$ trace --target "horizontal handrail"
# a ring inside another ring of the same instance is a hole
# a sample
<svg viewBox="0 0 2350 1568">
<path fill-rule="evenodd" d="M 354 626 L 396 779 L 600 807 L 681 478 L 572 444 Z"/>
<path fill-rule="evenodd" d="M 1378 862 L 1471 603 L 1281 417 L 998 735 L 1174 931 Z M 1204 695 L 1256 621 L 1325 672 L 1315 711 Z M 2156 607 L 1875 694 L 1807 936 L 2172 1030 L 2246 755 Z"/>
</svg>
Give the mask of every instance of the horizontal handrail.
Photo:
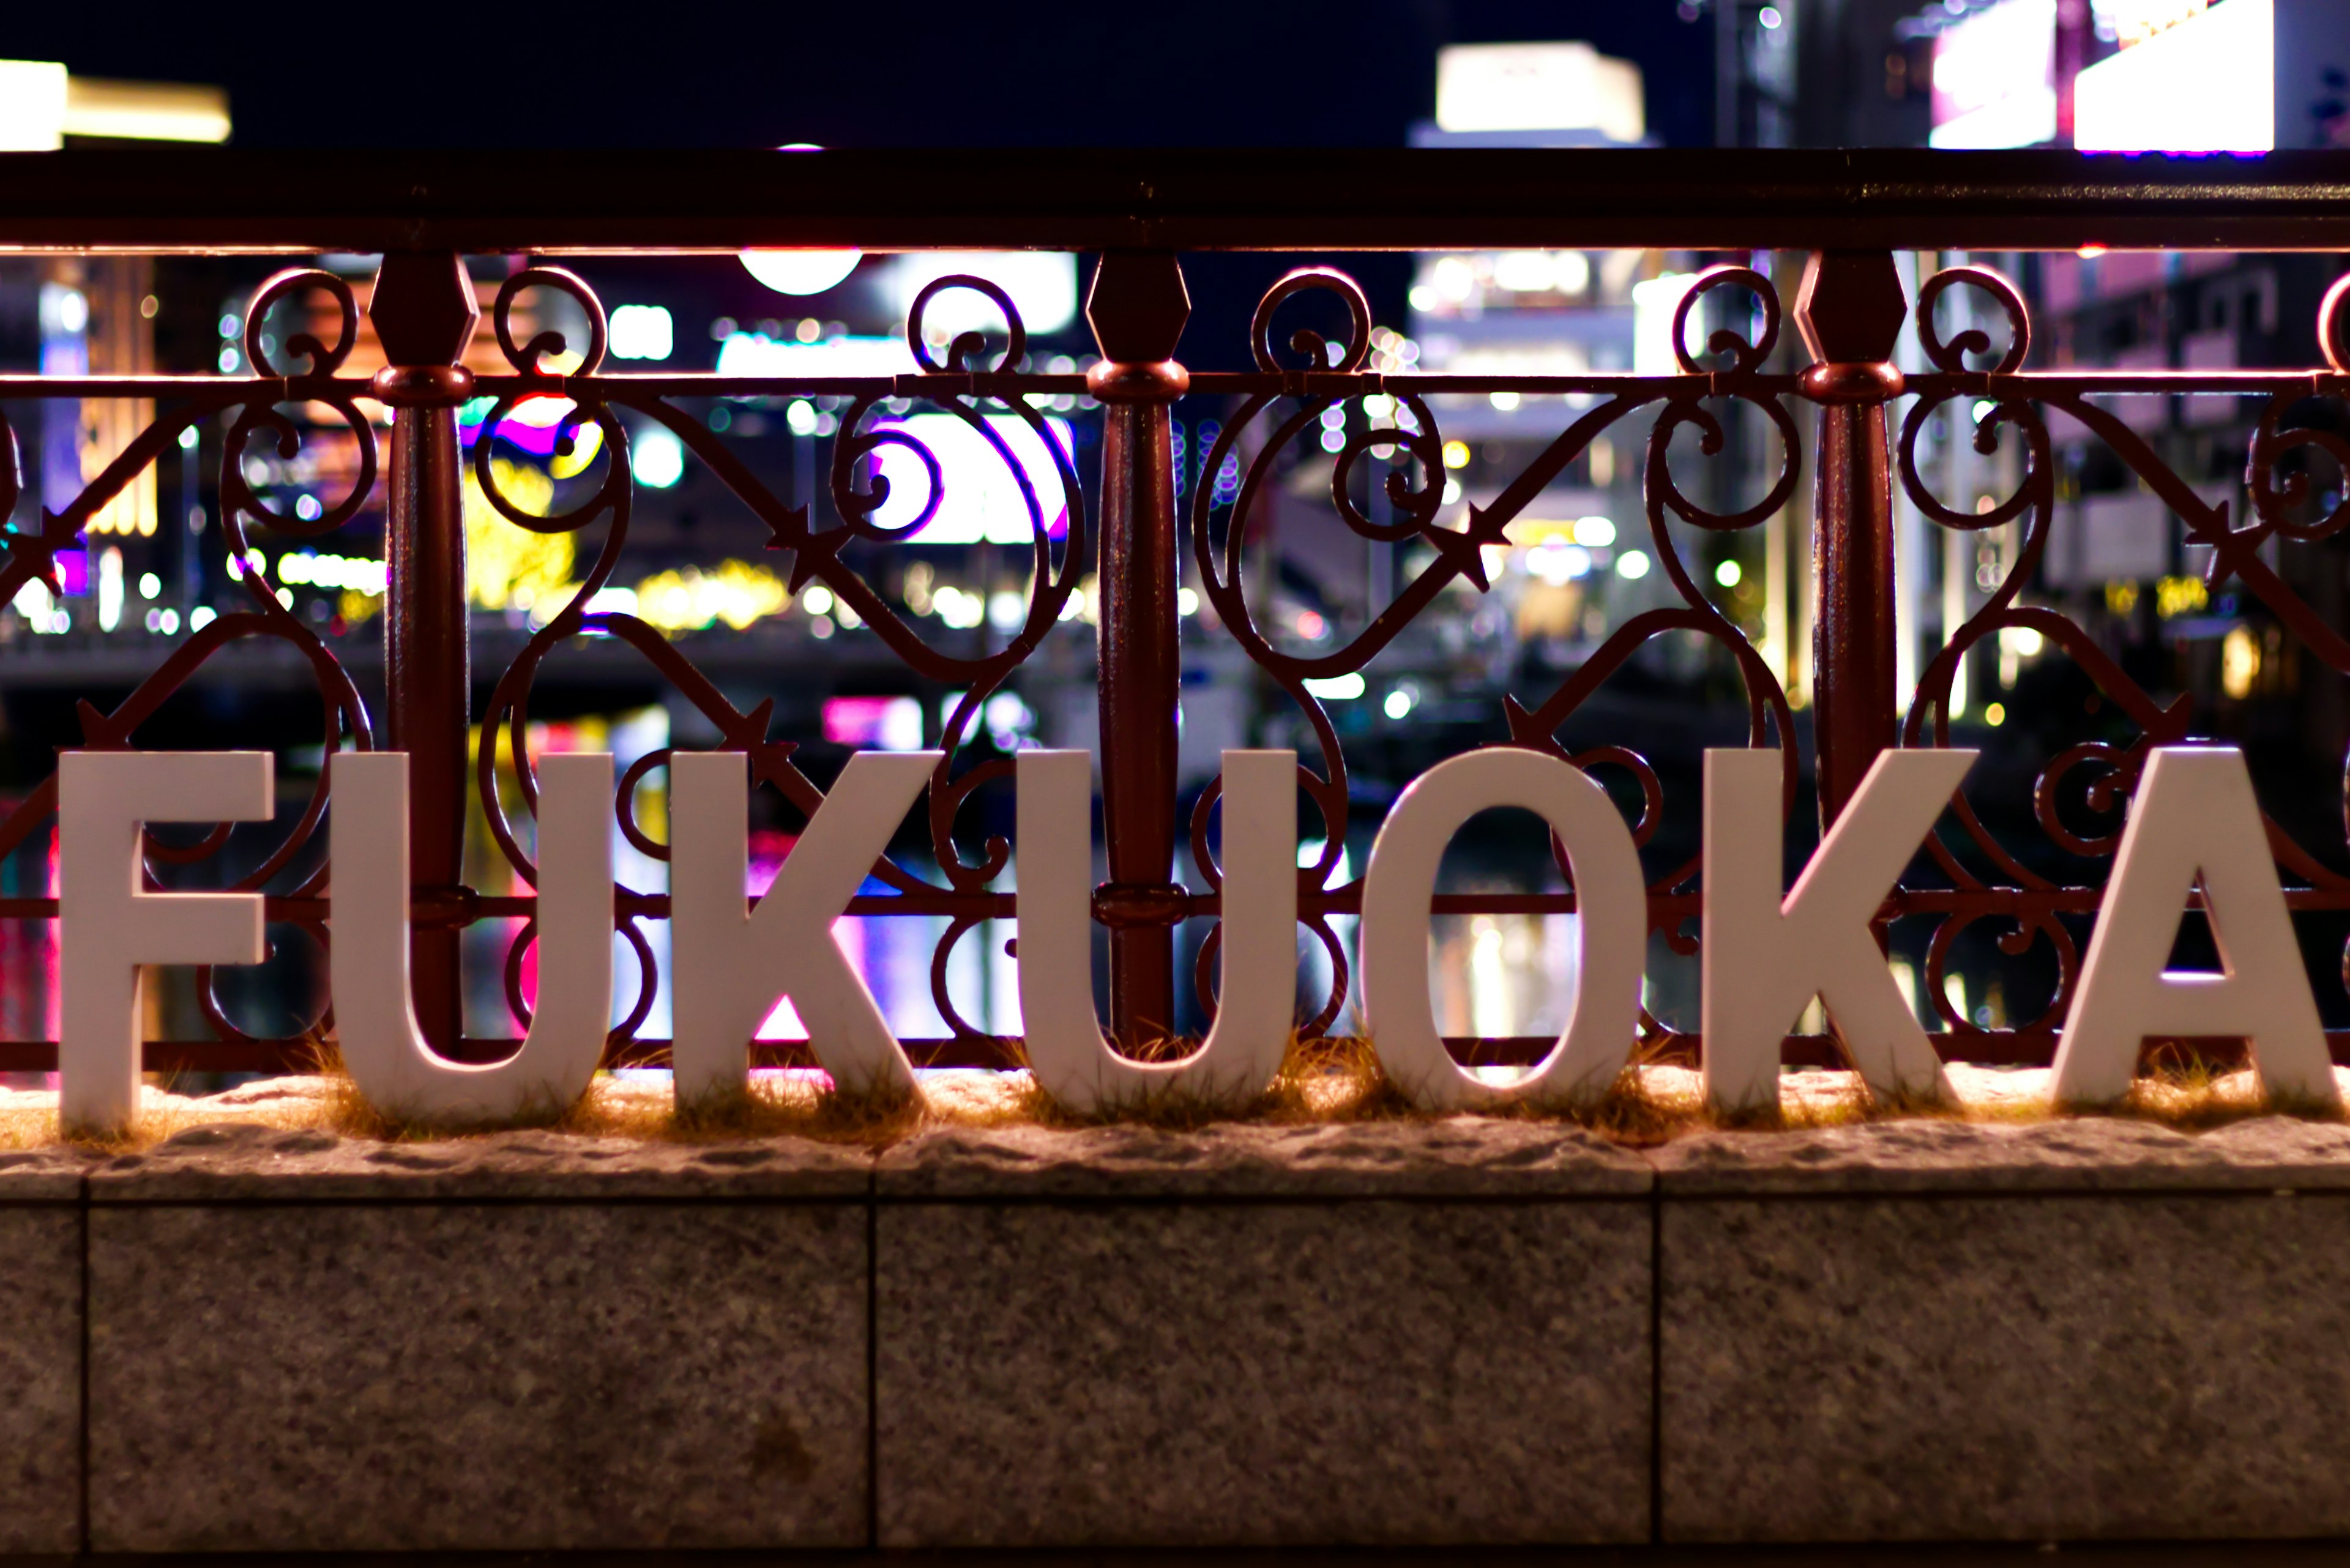
<svg viewBox="0 0 2350 1568">
<path fill-rule="evenodd" d="M 1984 251 L 2113 248 L 2350 250 L 2350 151 L 2293 151 L 2252 157 L 2091 156 L 2061 150 L 1970 152 L 1916 150 L 953 150 L 776 151 L 101 151 L 0 154 L 0 250 L 140 253 L 294 253 L 436 249 L 508 254 L 693 253 L 761 246 L 858 246 L 870 250 L 951 249 L 1387 251 L 1477 246 L 1648 246 L 1689 249 L 1935 248 Z"/>
</svg>

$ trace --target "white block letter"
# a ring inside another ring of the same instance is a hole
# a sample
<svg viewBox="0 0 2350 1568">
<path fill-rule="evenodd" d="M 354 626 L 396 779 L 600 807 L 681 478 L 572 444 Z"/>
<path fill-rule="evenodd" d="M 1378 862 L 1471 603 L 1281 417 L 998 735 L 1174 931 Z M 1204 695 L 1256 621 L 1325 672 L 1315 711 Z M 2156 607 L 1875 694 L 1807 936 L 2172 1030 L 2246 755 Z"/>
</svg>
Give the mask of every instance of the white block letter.
<svg viewBox="0 0 2350 1568">
<path fill-rule="evenodd" d="M 789 995 L 809 1033 L 811 1049 L 837 1085 L 850 1091 L 913 1095 L 913 1071 L 869 992 L 830 931 L 926 784 L 941 753 L 856 753 L 791 851 L 754 914 L 746 902 L 748 761 L 741 753 L 678 753 L 671 759 L 672 823 L 671 896 L 674 971 L 674 1084 L 680 1104 L 747 1085 L 748 1042 L 781 996 Z"/>
<path fill-rule="evenodd" d="M 2334 1106 L 2340 1102 L 2327 1046 L 2250 778 L 2240 751 L 2225 747 L 2166 747 L 2154 750 L 2135 796 L 2054 1064 L 2054 1095 L 2059 1104 L 2106 1103 L 2123 1096 L 2135 1078 L 2142 1044 L 2147 1036 L 2248 1036 L 2264 1090 Z M 2199 877 L 2223 970 L 2218 974 L 2166 971 L 2187 898 Z"/>
<path fill-rule="evenodd" d="M 463 1064 L 442 1057 L 426 1043 L 412 1009 L 409 909 L 408 755 L 400 752 L 340 753 L 331 760 L 331 971 L 340 1058 L 360 1094 L 375 1109 L 397 1120 L 452 1123 L 496 1121 L 567 1109 L 585 1091 L 600 1060 L 610 1016 L 613 982 L 612 757 L 602 753 L 556 754 L 537 761 L 537 995 L 525 1038 L 516 1054 L 494 1064 Z"/>
<path fill-rule="evenodd" d="M 1607 1091 L 1637 1042 L 1647 926 L 1646 887 L 1630 832 L 1603 788 L 1573 765 L 1529 750 L 1496 748 L 1457 755 L 1428 771 L 1400 794 L 1376 839 L 1366 873 L 1359 958 L 1366 1023 L 1386 1075 L 1423 1108 L 1451 1111 L 1517 1099 L 1588 1102 Z M 1502 805 L 1540 813 L 1565 846 L 1576 895 L 1580 982 L 1567 1026 L 1545 1058 L 1509 1085 L 1490 1084 L 1455 1064 L 1432 1018 L 1427 945 L 1435 878 L 1452 834 L 1475 813 Z"/>
<path fill-rule="evenodd" d="M 1858 1074 L 1873 1096 L 1941 1097 L 1946 1092 L 1939 1058 L 1890 971 L 1868 925 L 1978 754 L 1970 750 L 1884 751 L 1783 900 L 1780 753 L 1773 749 L 1734 749 L 1705 753 L 1701 990 L 1704 1083 L 1710 1105 L 1731 1111 L 1777 1106 L 1781 1042 L 1814 995 L 1823 1000 Z"/>
<path fill-rule="evenodd" d="M 266 753 L 66 752 L 59 758 L 60 1117 L 66 1127 L 106 1133 L 128 1129 L 136 1112 L 140 1067 L 140 970 L 141 964 L 251 964 L 265 957 L 263 898 L 255 893 L 151 893 L 143 889 L 141 831 L 143 823 L 266 820 L 272 813 L 273 758 Z"/>
<path fill-rule="evenodd" d="M 1241 1105 L 1264 1093 L 1279 1071 L 1294 1021 L 1296 962 L 1295 753 L 1285 751 L 1227 751 L 1222 753 L 1221 981 L 1215 1022 L 1199 1050 L 1176 1062 L 1141 1063 L 1116 1054 L 1099 1028 L 1095 1010 L 1091 970 L 1091 760 L 1084 751 L 1023 751 L 1017 757 L 1018 963 L 1025 1050 L 1041 1088 L 1070 1110 L 1087 1115 L 1156 1092 L 1172 1091 L 1212 1102 Z"/>
</svg>

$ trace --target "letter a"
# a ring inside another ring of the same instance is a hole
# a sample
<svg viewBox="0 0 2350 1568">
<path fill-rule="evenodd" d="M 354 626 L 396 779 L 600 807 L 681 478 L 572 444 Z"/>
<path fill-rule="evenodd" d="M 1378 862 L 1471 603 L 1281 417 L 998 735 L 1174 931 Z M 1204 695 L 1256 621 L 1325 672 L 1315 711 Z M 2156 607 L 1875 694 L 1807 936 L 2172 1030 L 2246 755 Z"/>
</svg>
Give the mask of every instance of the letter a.
<svg viewBox="0 0 2350 1568">
<path fill-rule="evenodd" d="M 1868 925 L 1978 754 L 1970 750 L 1887 750 L 1880 755 L 1789 892 L 1782 898 L 1781 753 L 1773 748 L 1710 750 L 1705 753 L 1701 988 L 1704 1083 L 1709 1105 L 1731 1111 L 1777 1106 L 1782 1039 L 1814 995 L 1824 1002 L 1857 1073 L 1874 1096 L 1947 1095 L 1939 1058 L 1891 973 Z"/>
<path fill-rule="evenodd" d="M 2341 1101 L 2322 1026 L 2242 753 L 2230 747 L 2163 747 L 2153 751 L 2133 802 L 2054 1064 L 2054 1096 L 2059 1104 L 2106 1104 L 2127 1093 L 2147 1036 L 2248 1036 L 2264 1090 L 2336 1107 Z M 2218 974 L 2166 971 L 2188 895 L 2199 878 L 2223 970 Z"/>
<path fill-rule="evenodd" d="M 114 1134 L 128 1129 L 136 1113 L 140 1070 L 140 964 L 251 964 L 265 958 L 263 898 L 257 893 L 156 893 L 143 888 L 142 824 L 156 822 L 219 822 L 268 819 L 272 804 L 273 758 L 266 753 L 66 752 L 59 760 L 60 1120 L 68 1128 Z"/>
<path fill-rule="evenodd" d="M 676 753 L 671 760 L 672 811 L 671 908 L 675 969 L 672 1059 L 679 1104 L 746 1086 L 750 1038 L 781 996 L 789 995 L 808 1031 L 810 1046 L 835 1084 L 847 1090 L 908 1096 L 918 1092 L 911 1067 L 867 988 L 830 930 L 926 785 L 941 753 L 855 753 L 753 912 L 746 904 L 748 761 L 741 753 Z"/>
<path fill-rule="evenodd" d="M 413 1012 L 409 914 L 408 753 L 400 752 L 339 753 L 331 762 L 331 971 L 338 1045 L 344 1065 L 366 1102 L 392 1119 L 459 1124 L 498 1121 L 567 1108 L 585 1092 L 598 1064 L 610 1020 L 613 987 L 612 757 L 603 753 L 554 754 L 537 761 L 536 1000 L 525 1040 L 516 1054 L 496 1063 L 463 1064 L 440 1056 L 428 1044 Z"/>
</svg>

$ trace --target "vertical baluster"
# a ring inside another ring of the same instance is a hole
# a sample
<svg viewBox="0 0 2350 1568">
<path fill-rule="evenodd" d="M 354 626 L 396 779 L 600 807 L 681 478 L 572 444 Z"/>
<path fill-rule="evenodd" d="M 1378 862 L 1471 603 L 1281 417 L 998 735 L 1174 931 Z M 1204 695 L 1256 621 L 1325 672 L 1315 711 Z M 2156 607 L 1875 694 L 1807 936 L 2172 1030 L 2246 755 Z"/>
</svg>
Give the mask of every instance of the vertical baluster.
<svg viewBox="0 0 2350 1568">
<path fill-rule="evenodd" d="M 473 376 L 459 364 L 477 324 L 478 306 L 461 258 L 450 252 L 387 254 L 368 310 L 389 362 L 374 378 L 374 391 L 394 410 L 387 483 L 386 744 L 409 754 L 411 903 L 419 914 L 455 914 L 467 901 L 461 883 L 467 784 L 470 684 L 457 407 L 472 393 Z M 445 925 L 411 933 L 415 1010 L 425 1037 L 438 1051 L 455 1055 L 463 1023 L 458 929 Z"/>
<path fill-rule="evenodd" d="M 1796 301 L 1795 317 L 1814 362 L 1802 374 L 1802 391 L 1821 405 L 1814 529 L 1815 613 L 1814 660 L 1818 794 L 1823 831 L 1835 820 L 1880 752 L 1893 745 L 1898 735 L 1892 513 L 1886 404 L 1903 390 L 1904 378 L 1891 360 L 1908 307 L 1890 253 L 1824 251 L 1810 255 Z"/>
<path fill-rule="evenodd" d="M 1170 406 L 1189 387 L 1188 372 L 1172 358 L 1190 307 L 1177 257 L 1166 253 L 1112 253 L 1102 259 L 1086 306 L 1103 358 L 1088 373 L 1088 388 L 1106 406 L 1100 512 L 1099 720 L 1109 881 L 1097 894 L 1097 914 L 1112 927 L 1109 996 L 1111 1031 L 1128 1045 L 1171 1033 L 1174 1027 L 1174 929 L 1182 890 L 1171 881 L 1177 829 L 1177 727 L 1180 670 L 1177 511 L 1170 445 Z"/>
</svg>

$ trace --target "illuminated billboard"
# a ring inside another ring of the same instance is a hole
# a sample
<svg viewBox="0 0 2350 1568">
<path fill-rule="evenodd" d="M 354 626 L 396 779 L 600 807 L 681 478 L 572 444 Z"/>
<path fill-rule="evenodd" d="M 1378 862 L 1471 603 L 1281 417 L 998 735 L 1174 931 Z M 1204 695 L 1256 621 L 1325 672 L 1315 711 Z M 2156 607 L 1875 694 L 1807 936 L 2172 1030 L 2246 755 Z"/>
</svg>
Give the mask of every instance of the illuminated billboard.
<svg viewBox="0 0 2350 1568">
<path fill-rule="evenodd" d="M 1933 55 L 1931 146 L 1949 149 L 1985 149 L 2031 146 L 2054 140 L 2059 126 L 2055 64 L 2056 0 L 2006 0 L 1947 29 L 1936 37 Z"/>
<path fill-rule="evenodd" d="M 2273 0 L 2222 0 L 2080 72 L 2074 86 L 2075 146 L 2085 151 L 2208 153 L 2268 151 L 2276 142 L 2276 23 Z"/>
</svg>

